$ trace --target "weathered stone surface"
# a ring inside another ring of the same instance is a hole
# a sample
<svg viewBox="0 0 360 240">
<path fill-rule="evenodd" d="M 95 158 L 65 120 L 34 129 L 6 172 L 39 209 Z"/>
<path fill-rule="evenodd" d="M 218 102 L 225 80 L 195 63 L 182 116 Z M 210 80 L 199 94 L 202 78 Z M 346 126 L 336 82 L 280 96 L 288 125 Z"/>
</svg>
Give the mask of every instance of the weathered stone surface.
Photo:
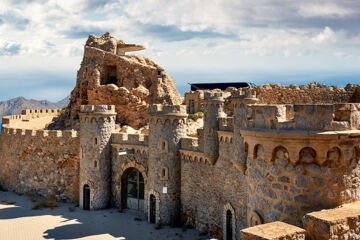
<svg viewBox="0 0 360 240">
<path fill-rule="evenodd" d="M 69 106 L 54 123 L 48 127 L 51 129 L 79 129 L 79 109 L 81 104 L 98 105 L 115 105 L 117 115 L 116 122 L 122 125 L 128 125 L 137 129 L 148 124 L 147 110 L 150 104 L 167 104 L 172 105 L 181 104 L 183 100 L 176 88 L 174 81 L 168 73 L 161 67 L 148 58 L 139 56 L 129 56 L 116 54 L 116 46 L 124 42 L 119 42 L 108 33 L 99 38 L 91 34 L 85 46 L 84 57 L 77 75 L 77 80 L 76 85 L 71 94 Z"/>
</svg>

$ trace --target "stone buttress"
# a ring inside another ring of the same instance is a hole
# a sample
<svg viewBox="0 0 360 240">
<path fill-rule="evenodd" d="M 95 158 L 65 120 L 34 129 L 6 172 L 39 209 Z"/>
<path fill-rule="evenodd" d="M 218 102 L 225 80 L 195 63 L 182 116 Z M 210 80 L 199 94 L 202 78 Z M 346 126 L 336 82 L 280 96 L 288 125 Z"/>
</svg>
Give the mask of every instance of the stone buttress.
<svg viewBox="0 0 360 240">
<path fill-rule="evenodd" d="M 116 115 L 114 106 L 102 105 L 92 106 L 94 105 L 81 106 L 80 117 L 80 173 L 79 190 L 80 194 L 79 202 L 80 208 L 96 209 L 100 209 L 108 207 L 111 198 L 110 189 L 110 176 L 111 170 L 110 143 L 111 135 L 115 130 L 115 117 Z M 89 194 L 89 196 L 84 196 L 84 194 Z"/>
<path fill-rule="evenodd" d="M 150 118 L 149 135 L 149 191 L 155 192 L 159 193 L 160 201 L 160 215 L 159 213 L 160 222 L 166 224 L 178 224 L 180 217 L 180 198 L 181 176 L 181 163 L 179 151 L 180 147 L 180 139 L 186 136 L 186 121 L 187 117 L 185 105 L 164 106 L 162 105 L 154 105 L 150 107 L 149 114 Z"/>
</svg>

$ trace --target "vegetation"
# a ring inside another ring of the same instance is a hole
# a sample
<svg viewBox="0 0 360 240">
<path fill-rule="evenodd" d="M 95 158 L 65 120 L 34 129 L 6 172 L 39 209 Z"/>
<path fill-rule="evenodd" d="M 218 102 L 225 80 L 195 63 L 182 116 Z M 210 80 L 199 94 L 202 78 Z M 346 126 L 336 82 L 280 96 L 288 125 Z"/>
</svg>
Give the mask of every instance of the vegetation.
<svg viewBox="0 0 360 240">
<path fill-rule="evenodd" d="M 52 196 L 52 197 L 48 198 L 50 199 L 39 198 L 35 201 L 35 205 L 31 208 L 34 210 L 40 210 L 44 208 L 48 208 L 53 209 L 57 207 L 56 200 L 56 198 Z"/>
<path fill-rule="evenodd" d="M 310 87 L 310 85 L 315 85 L 316 87 L 320 87 L 323 85 L 319 82 L 315 81 L 311 82 L 308 84 L 308 87 Z"/>
<path fill-rule="evenodd" d="M 188 119 L 194 119 L 195 117 L 195 115 L 193 114 L 189 114 L 188 117 Z"/>
</svg>

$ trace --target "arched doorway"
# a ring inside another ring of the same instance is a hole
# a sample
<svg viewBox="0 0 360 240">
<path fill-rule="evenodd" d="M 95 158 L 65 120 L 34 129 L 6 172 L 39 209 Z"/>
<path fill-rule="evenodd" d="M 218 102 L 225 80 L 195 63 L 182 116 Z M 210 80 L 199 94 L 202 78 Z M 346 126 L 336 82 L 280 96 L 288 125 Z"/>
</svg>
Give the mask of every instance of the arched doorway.
<svg viewBox="0 0 360 240">
<path fill-rule="evenodd" d="M 90 210 L 90 187 L 86 184 L 85 186 L 84 184 L 83 191 L 83 209 L 86 210 Z"/>
<path fill-rule="evenodd" d="M 142 211 L 144 211 L 144 179 L 142 175 L 138 170 L 134 168 L 130 168 L 123 176 L 122 181 L 122 206 L 125 208 Z"/>
<path fill-rule="evenodd" d="M 232 214 L 230 210 L 227 210 L 226 213 L 226 240 L 232 240 L 232 231 L 233 233 L 232 224 Z"/>
<path fill-rule="evenodd" d="M 156 223 L 156 198 L 152 193 L 150 196 L 149 202 L 150 200 L 149 208 L 150 206 L 149 212 L 150 210 L 150 223 Z"/>
</svg>

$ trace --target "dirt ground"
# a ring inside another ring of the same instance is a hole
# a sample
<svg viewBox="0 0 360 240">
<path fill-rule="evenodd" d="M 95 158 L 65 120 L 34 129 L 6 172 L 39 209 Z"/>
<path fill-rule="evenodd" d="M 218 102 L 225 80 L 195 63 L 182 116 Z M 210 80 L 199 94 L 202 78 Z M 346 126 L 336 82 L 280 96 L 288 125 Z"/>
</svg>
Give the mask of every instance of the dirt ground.
<svg viewBox="0 0 360 240">
<path fill-rule="evenodd" d="M 63 239 L 99 239 L 103 240 L 112 239 L 141 240 L 157 240 L 182 239 L 197 240 L 210 239 L 206 236 L 204 236 L 194 229 L 162 227 L 158 230 L 154 229 L 154 225 L 147 222 L 143 213 L 128 211 L 121 213 L 114 209 L 109 209 L 97 211 L 84 211 L 75 206 L 75 204 L 63 203 L 57 203 L 58 207 L 54 208 L 53 210 L 46 208 L 39 210 L 32 210 L 35 204 L 28 196 L 20 196 L 15 193 L 9 191 L 7 192 L 0 192 L 0 240 L 14 240 Z"/>
</svg>

